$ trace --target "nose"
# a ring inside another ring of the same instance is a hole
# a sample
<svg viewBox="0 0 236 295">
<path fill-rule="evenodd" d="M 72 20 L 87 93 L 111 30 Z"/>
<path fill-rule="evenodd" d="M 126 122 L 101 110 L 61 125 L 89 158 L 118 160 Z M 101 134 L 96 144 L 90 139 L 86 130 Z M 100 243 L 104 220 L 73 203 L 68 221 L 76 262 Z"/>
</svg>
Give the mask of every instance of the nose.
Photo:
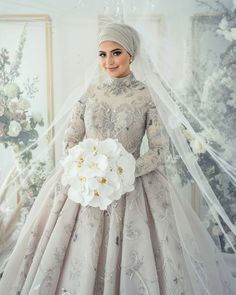
<svg viewBox="0 0 236 295">
<path fill-rule="evenodd" d="M 108 56 L 107 59 L 107 63 L 108 65 L 112 65 L 114 62 L 113 57 L 112 56 Z"/>
</svg>

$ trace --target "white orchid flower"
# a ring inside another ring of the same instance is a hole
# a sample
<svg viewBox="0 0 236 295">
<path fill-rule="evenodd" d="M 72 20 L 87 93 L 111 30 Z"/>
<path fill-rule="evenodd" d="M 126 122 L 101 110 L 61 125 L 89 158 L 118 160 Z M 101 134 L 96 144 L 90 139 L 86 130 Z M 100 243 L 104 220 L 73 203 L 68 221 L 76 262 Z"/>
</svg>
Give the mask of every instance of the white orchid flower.
<svg viewBox="0 0 236 295">
<path fill-rule="evenodd" d="M 87 138 L 87 139 L 80 143 L 80 145 L 79 145 L 82 150 L 86 151 L 86 154 L 90 154 L 95 155 L 97 154 L 97 150 L 98 144 L 99 143 L 98 139 L 93 139 Z"/>
<path fill-rule="evenodd" d="M 116 172 L 119 176 L 120 177 L 126 191 L 131 191 L 134 189 L 133 185 L 135 178 L 135 161 L 134 157 L 130 154 L 126 154 L 128 155 L 123 155 L 118 159 L 117 163 Z"/>
<path fill-rule="evenodd" d="M 100 142 L 99 141 L 98 148 L 98 152 L 101 153 L 105 154 L 109 157 L 117 157 L 117 156 L 121 151 L 120 144 L 118 144 L 118 140 L 116 139 L 114 139 L 108 138 L 104 140 Z"/>
<path fill-rule="evenodd" d="M 68 190 L 68 198 L 71 200 L 76 203 L 80 203 L 83 206 L 87 206 L 91 200 L 89 194 L 88 195 L 86 186 L 72 185 Z M 83 188 L 85 189 L 82 189 Z"/>
<path fill-rule="evenodd" d="M 86 176 L 88 177 L 103 176 L 108 166 L 108 158 L 104 155 L 87 155 L 87 156 L 84 161 L 84 162 L 77 164 L 79 165 L 78 167 L 80 171 L 81 174 Z"/>
<path fill-rule="evenodd" d="M 74 148 L 69 149 L 69 153 L 67 157 L 61 161 L 61 163 L 64 168 L 64 172 L 62 176 L 62 184 L 65 186 L 70 183 L 73 179 L 78 177 L 83 174 L 80 173 L 80 168 L 84 161 L 85 156 L 83 153 L 83 152 L 79 146 L 72 147 Z"/>
<path fill-rule="evenodd" d="M 100 198 L 100 197 L 95 198 L 95 197 L 90 201 L 89 205 L 93 207 L 98 207 L 102 210 L 106 210 L 108 206 L 109 205 L 111 204 L 111 200 L 104 197 Z M 97 192 L 95 190 L 94 193 L 96 197 Z"/>
</svg>

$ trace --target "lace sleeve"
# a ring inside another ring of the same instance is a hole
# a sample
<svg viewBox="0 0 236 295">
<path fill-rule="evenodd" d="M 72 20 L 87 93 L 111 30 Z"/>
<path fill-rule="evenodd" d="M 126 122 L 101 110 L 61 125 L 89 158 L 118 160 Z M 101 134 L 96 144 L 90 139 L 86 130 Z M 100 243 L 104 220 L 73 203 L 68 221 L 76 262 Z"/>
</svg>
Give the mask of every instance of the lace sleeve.
<svg viewBox="0 0 236 295">
<path fill-rule="evenodd" d="M 86 106 L 84 97 L 77 101 L 72 110 L 69 123 L 65 131 L 63 143 L 63 150 L 65 154 L 67 150 L 67 149 L 72 147 L 77 144 L 82 140 L 85 134 L 84 116 L 85 106 Z"/>
<path fill-rule="evenodd" d="M 164 146 L 168 145 L 167 137 L 163 135 L 163 131 L 160 124 L 160 119 L 155 105 L 153 101 L 151 101 L 148 108 L 147 112 L 146 121 L 146 130 L 149 148 L 150 149 L 136 160 L 136 166 L 135 175 L 136 177 L 141 176 L 150 172 L 158 168 L 159 166 L 164 164 Z"/>
</svg>

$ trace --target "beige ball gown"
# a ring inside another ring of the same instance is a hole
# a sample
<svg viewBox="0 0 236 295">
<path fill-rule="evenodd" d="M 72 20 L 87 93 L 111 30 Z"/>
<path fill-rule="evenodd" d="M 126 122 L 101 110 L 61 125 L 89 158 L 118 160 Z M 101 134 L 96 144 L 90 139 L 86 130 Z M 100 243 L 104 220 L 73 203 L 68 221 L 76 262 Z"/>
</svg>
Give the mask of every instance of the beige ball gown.
<svg viewBox="0 0 236 295">
<path fill-rule="evenodd" d="M 167 144 L 160 132 L 160 118 L 146 85 L 137 80 L 132 73 L 122 78 L 112 78 L 107 81 L 93 87 L 77 101 L 73 109 L 70 122 L 65 134 L 65 142 L 66 148 L 73 146 L 85 137 L 103 139 L 110 137 L 117 138 L 136 159 L 136 172 L 135 188 L 132 192 L 124 194 L 118 201 L 113 203 L 104 211 L 91 207 L 82 207 L 67 198 L 67 190 L 60 182 L 62 168 L 57 169 L 49 177 L 42 188 L 23 229 L 0 282 L 0 295 L 7 295 L 63 295 L 113 295 L 117 294 L 130 295 L 199 295 L 204 294 L 219 295 L 236 294 L 235 284 L 221 256 L 204 227 L 187 202 L 179 198 L 171 199 L 163 165 L 163 151 Z M 180 233 L 181 223 L 176 221 L 176 213 L 193 235 L 183 237 Z M 140 148 L 145 131 L 148 139 L 149 150 L 140 157 Z"/>
</svg>

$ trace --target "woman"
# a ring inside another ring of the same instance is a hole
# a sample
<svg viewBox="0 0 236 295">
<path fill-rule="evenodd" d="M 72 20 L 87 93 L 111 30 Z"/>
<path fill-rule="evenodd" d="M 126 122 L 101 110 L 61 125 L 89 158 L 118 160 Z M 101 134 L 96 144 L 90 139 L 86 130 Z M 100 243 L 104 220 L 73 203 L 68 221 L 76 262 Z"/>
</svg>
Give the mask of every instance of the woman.
<svg viewBox="0 0 236 295">
<path fill-rule="evenodd" d="M 130 67 L 138 52 L 139 40 L 137 33 L 133 28 L 122 24 L 110 24 L 103 29 L 99 36 L 99 54 L 100 64 L 109 77 L 106 82 L 90 87 L 74 106 L 70 122 L 65 135 L 65 148 L 67 149 L 75 145 L 85 137 L 102 139 L 109 138 L 117 138 L 136 159 L 135 188 L 132 192 L 124 194 L 118 201 L 111 204 L 107 210 L 103 211 L 93 207 L 82 207 L 67 198 L 67 190 L 60 183 L 61 170 L 52 176 L 45 184 L 40 194 L 48 194 L 43 203 L 35 203 L 2 278 L 0 285 L 0 294 L 41 294 L 45 295 L 60 294 L 110 294 L 180 294 L 233 294 L 234 283 L 224 263 L 209 236 L 187 204 L 182 208 L 187 220 L 191 220 L 192 229 L 196 234 L 196 241 L 188 237 L 180 237 L 163 165 L 167 141 L 161 129 L 161 121 L 147 86 L 136 79 Z M 145 131 L 148 138 L 149 150 L 140 157 L 140 148 Z M 38 216 L 32 218 L 36 211 Z"/>
</svg>

